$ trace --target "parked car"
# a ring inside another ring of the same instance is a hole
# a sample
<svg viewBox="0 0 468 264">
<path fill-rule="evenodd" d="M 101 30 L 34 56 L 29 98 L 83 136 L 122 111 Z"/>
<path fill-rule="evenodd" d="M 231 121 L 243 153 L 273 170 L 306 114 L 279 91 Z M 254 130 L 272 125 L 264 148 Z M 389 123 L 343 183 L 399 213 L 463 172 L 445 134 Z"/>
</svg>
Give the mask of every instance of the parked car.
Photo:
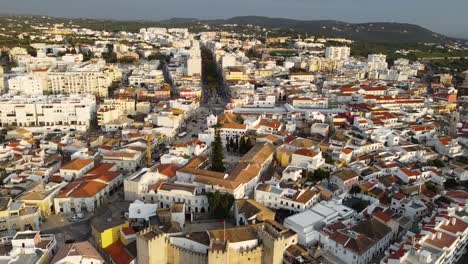
<svg viewBox="0 0 468 264">
<path fill-rule="evenodd" d="M 84 214 L 82 213 L 77 213 L 75 216 L 79 219 L 83 219 L 84 218 Z"/>
<path fill-rule="evenodd" d="M 70 222 L 76 222 L 80 219 L 75 215 L 73 215 L 70 219 L 69 218 Z"/>
</svg>

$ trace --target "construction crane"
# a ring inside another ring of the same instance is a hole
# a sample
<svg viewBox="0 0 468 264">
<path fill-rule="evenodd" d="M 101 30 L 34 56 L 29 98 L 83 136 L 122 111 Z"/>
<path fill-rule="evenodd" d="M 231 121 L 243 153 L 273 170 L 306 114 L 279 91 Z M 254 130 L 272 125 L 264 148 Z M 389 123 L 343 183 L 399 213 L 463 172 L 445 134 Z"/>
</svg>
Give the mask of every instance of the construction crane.
<svg viewBox="0 0 468 264">
<path fill-rule="evenodd" d="M 150 134 L 146 136 L 147 142 L 147 147 L 146 151 L 147 157 L 147 166 L 149 169 L 152 165 L 152 146 L 153 138 L 154 138 L 152 134 Z"/>
</svg>

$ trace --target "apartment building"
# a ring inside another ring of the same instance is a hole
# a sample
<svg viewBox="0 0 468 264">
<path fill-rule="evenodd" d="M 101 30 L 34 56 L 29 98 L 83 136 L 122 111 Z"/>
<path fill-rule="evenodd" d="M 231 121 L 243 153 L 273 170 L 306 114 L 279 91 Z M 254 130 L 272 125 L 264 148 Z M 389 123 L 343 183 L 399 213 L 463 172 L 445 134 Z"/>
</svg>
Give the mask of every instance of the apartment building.
<svg viewBox="0 0 468 264">
<path fill-rule="evenodd" d="M 331 47 L 326 47 L 325 54 L 326 59 L 339 60 L 345 60 L 349 58 L 350 56 L 350 47 L 342 46 L 329 46 Z"/>
<path fill-rule="evenodd" d="M 0 98 L 0 125 L 3 127 L 11 126 L 30 127 L 39 127 L 60 128 L 60 126 L 67 126 L 67 128 L 81 131 L 85 131 L 89 126 L 95 110 L 96 104 L 95 96 L 88 94 L 79 95 L 74 94 L 67 96 L 62 95 L 50 96 L 36 96 L 32 97 L 18 96 L 11 96 L 5 95 Z"/>
<path fill-rule="evenodd" d="M 75 72 L 52 72 L 48 73 L 48 86 L 46 90 L 48 93 L 57 94 L 84 94 L 88 93 L 103 97 L 108 96 L 108 88 L 112 82 L 111 78 L 102 72 L 98 71 L 79 71 Z"/>
<path fill-rule="evenodd" d="M 8 79 L 8 93 L 13 95 L 20 94 L 28 96 L 34 96 L 43 95 L 43 91 L 47 89 L 47 80 L 42 77 L 31 75 L 24 76 L 18 76 Z"/>
</svg>

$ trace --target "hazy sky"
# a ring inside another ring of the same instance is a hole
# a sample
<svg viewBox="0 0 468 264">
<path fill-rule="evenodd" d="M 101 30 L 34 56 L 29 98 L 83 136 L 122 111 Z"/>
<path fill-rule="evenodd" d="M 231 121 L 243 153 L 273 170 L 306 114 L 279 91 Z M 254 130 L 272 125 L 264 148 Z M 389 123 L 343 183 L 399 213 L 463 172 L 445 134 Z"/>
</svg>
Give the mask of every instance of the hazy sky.
<svg viewBox="0 0 468 264">
<path fill-rule="evenodd" d="M 256 15 L 310 20 L 323 19 L 334 19 L 349 22 L 404 22 L 418 24 L 437 32 L 454 36 L 461 36 L 468 37 L 468 0 L 0 0 L 0 14 L 32 14 L 65 17 L 86 17 L 124 19 L 143 19 L 154 20 L 167 19 L 173 17 L 202 18 L 225 18 L 242 15 Z"/>
</svg>

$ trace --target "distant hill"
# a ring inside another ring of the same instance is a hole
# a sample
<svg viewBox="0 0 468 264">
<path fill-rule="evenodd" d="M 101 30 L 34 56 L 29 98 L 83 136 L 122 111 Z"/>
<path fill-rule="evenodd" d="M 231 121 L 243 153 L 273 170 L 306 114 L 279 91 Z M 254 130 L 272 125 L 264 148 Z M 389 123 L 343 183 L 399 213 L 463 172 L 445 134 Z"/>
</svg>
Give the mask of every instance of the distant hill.
<svg viewBox="0 0 468 264">
<path fill-rule="evenodd" d="M 380 43 L 401 43 L 434 42 L 436 43 L 448 41 L 453 39 L 417 25 L 412 24 L 384 22 L 366 23 L 350 23 L 333 20 L 299 20 L 279 18 L 273 18 L 257 16 L 240 16 L 227 19 L 202 20 L 190 18 L 175 18 L 159 21 L 159 23 L 176 25 L 177 24 L 188 24 L 199 23 L 215 25 L 229 24 L 248 25 L 255 25 L 267 28 L 274 28 L 286 30 L 299 33 L 307 33 L 312 36 L 342 37 L 360 41 Z"/>
<path fill-rule="evenodd" d="M 253 25 L 270 29 L 273 33 L 269 36 L 287 34 L 292 35 L 303 34 L 307 33 L 309 36 L 328 37 L 342 37 L 364 42 L 388 44 L 403 44 L 423 42 L 441 43 L 456 40 L 455 38 L 451 38 L 434 32 L 418 25 L 402 23 L 379 22 L 371 23 L 350 23 L 333 20 L 299 20 L 280 18 L 274 18 L 258 16 L 241 16 L 224 19 L 218 19 L 204 20 L 193 18 L 173 18 L 166 20 L 155 21 L 145 20 L 120 20 L 85 18 L 57 18 L 31 15 L 15 16 L 0 16 L 0 28 L 14 26 L 10 19 L 16 19 L 17 23 L 30 22 L 27 24 L 23 24 L 23 30 L 34 24 L 51 23 L 67 23 L 72 22 L 86 28 L 98 30 L 117 31 L 121 30 L 135 32 L 144 27 L 172 26 L 175 27 L 188 27 L 195 32 L 206 30 L 205 25 L 211 25 L 213 28 L 224 29 L 226 24 L 232 25 L 235 24 L 239 26 L 235 27 L 228 27 L 227 30 L 238 30 L 241 32 L 251 32 L 247 25 Z M 17 28 L 13 28 L 10 30 L 17 30 Z"/>
</svg>

